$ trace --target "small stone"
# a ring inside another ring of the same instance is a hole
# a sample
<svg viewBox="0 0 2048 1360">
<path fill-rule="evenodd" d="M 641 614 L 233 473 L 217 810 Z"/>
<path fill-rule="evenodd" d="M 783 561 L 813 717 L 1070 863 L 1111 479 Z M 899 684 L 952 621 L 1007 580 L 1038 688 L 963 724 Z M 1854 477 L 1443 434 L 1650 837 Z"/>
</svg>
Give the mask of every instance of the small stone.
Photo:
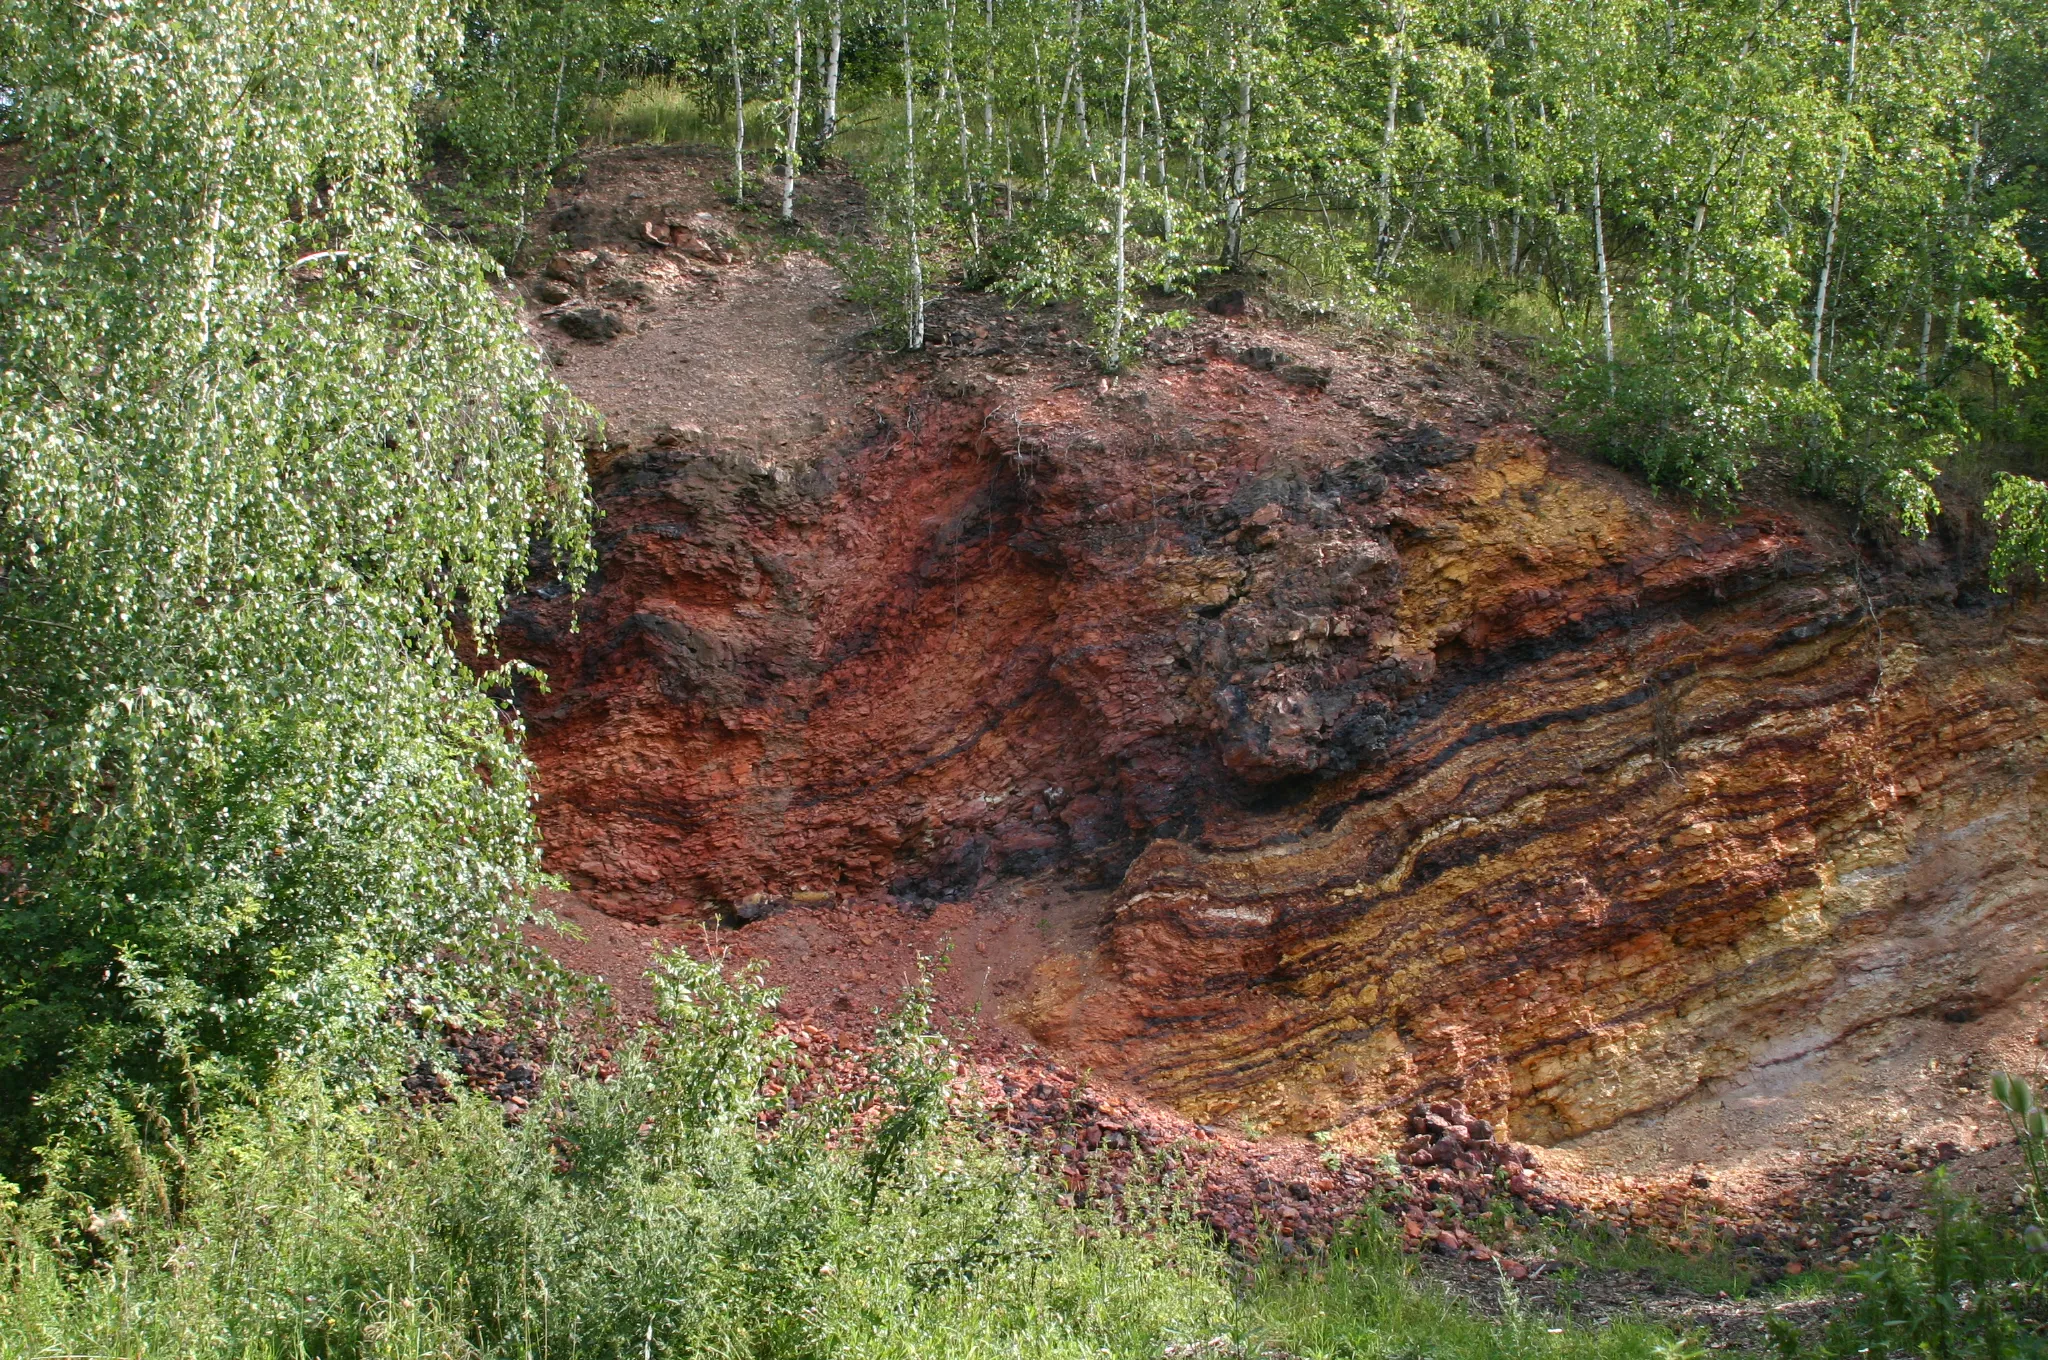
<svg viewBox="0 0 2048 1360">
<path fill-rule="evenodd" d="M 615 315 L 598 307 L 584 307 L 565 312 L 556 319 L 561 330 L 573 338 L 598 343 L 610 340 L 625 331 L 624 323 Z"/>
<path fill-rule="evenodd" d="M 606 284 L 600 291 L 602 296 L 638 304 L 648 304 L 654 299 L 654 288 L 645 281 L 638 279 L 619 279 Z"/>
<path fill-rule="evenodd" d="M 1252 304 L 1245 290 L 1240 288 L 1233 288 L 1219 293 L 1212 297 L 1203 305 L 1212 314 L 1228 318 L 1243 318 L 1251 311 Z"/>
<path fill-rule="evenodd" d="M 743 922 L 751 923 L 766 919 L 788 909 L 791 904 L 787 899 L 762 891 L 757 891 L 739 900 L 734 907 L 734 913 Z"/>
<path fill-rule="evenodd" d="M 574 294 L 572 288 L 562 280 L 550 277 L 543 277 L 535 282 L 532 288 L 532 296 L 542 304 L 552 306 L 567 302 Z"/>
</svg>

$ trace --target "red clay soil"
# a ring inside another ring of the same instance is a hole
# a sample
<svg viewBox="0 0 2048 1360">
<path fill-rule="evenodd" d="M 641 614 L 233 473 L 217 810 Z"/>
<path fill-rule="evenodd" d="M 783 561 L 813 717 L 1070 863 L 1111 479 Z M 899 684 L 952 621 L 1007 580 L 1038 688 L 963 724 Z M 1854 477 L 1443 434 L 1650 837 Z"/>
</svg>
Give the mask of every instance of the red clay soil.
<svg viewBox="0 0 2048 1360">
<path fill-rule="evenodd" d="M 1833 1258 L 1834 1241 L 1778 1214 L 1784 1175 L 1819 1185 L 1860 1148 L 1995 1142 L 1996 1127 L 1924 1099 L 1927 1061 L 2039 1068 L 2042 791 L 2048 784 L 2048 616 L 1985 591 L 1982 537 L 1959 505 L 1927 545 L 1854 541 L 1827 509 L 1789 502 L 1709 515 L 1549 443 L 1514 353 L 1198 310 L 1117 381 L 1093 373 L 1067 316 L 959 294 L 936 300 L 926 354 L 882 355 L 833 266 L 802 237 L 719 200 L 715 158 L 645 148 L 597 156 L 548 223 L 571 247 L 523 285 L 537 336 L 608 424 L 590 446 L 601 567 L 583 595 L 543 588 L 514 601 L 501 639 L 549 676 L 522 694 L 550 867 L 567 879 L 565 959 L 617 981 L 629 1013 L 651 949 L 723 947 L 786 989 L 785 1022 L 853 1044 L 930 956 L 949 1012 L 974 1019 L 989 1090 L 1018 1125 L 1201 1150 L 1219 1232 L 1315 1237 L 1372 1191 L 1471 1199 L 1493 1172 L 1411 1164 L 1418 1101 L 1552 1145 L 1520 1205 L 1575 1199 L 1670 1234 L 1747 1231 L 1772 1270 Z M 835 241 L 861 229 L 857 190 L 830 176 L 803 189 L 807 229 Z M 1816 1135 L 1805 1100 L 1823 1090 L 1841 1137 Z M 1441 1245 L 1441 1218 L 1408 1235 Z"/>
</svg>

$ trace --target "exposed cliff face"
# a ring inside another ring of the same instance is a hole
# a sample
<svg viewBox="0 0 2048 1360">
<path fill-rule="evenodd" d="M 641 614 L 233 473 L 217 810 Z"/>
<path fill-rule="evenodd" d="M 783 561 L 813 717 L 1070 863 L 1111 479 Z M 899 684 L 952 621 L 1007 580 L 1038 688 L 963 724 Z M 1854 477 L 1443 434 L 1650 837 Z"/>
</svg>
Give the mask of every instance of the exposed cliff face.
<svg viewBox="0 0 2048 1360">
<path fill-rule="evenodd" d="M 1822 521 L 1762 510 L 1704 518 L 1501 423 L 1501 393 L 1483 373 L 1449 383 L 1412 360 L 1333 351 L 1206 324 L 1178 358 L 1107 390 L 1044 358 L 1045 328 L 998 316 L 958 341 L 979 356 L 873 377 L 864 406 L 818 414 L 810 442 L 764 454 L 634 433 L 594 462 L 603 533 L 602 577 L 582 600 L 527 596 L 506 620 L 506 638 L 552 678 L 525 697 L 551 862 L 593 902 L 628 919 L 758 918 L 838 900 L 975 903 L 999 880 L 1097 885 L 1097 921 L 1078 948 L 1046 946 L 1007 1015 L 1077 1063 L 1127 1078 L 1195 1115 L 1275 1127 L 1371 1129 L 1405 1098 L 1450 1087 L 1524 1136 L 1555 1139 L 1668 1104 L 1716 1077 L 1793 1056 L 1889 1015 L 1994 1005 L 2034 971 L 2048 897 L 2041 818 L 2048 759 L 2048 616 L 1958 592 L 1966 568 L 1937 547 L 1879 577 Z"/>
<path fill-rule="evenodd" d="M 1113 1063 L 1197 1111 L 1295 1127 L 1327 1127 L 1380 1114 L 1417 1091 L 1452 1088 L 1511 1117 L 1519 1135 L 1552 1140 L 1670 1104 L 1713 1079 L 1793 1058 L 1883 1018 L 1933 1008 L 1964 1016 L 2009 997 L 2041 967 L 2042 871 L 2044 620 L 1932 602 L 1870 610 L 1852 569 L 1789 524 L 1754 518 L 1712 527 L 1632 514 L 1632 497 L 1545 464 L 1528 446 L 1492 444 L 1451 477 L 1444 533 L 1407 550 L 1402 636 L 1437 646 L 1439 686 L 1378 767 L 1319 787 L 1306 803 L 1229 846 L 1159 839 L 1128 870 L 1112 911 L 1103 967 L 1077 997 L 1068 975 L 1049 975 L 1034 1018 L 1084 1060 Z"/>
</svg>

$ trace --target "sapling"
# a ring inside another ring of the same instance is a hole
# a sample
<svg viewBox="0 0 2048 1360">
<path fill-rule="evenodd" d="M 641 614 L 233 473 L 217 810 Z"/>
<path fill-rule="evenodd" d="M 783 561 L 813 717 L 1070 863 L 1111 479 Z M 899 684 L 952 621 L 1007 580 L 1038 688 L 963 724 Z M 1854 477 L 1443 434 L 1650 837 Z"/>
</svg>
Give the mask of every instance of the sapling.
<svg viewBox="0 0 2048 1360">
<path fill-rule="evenodd" d="M 745 171 L 744 156 L 746 119 L 745 114 L 745 90 L 737 10 L 729 19 L 729 59 L 733 81 L 735 121 L 734 154 L 734 201 L 737 206 L 745 203 Z"/>
<path fill-rule="evenodd" d="M 795 195 L 800 163 L 798 142 L 802 103 L 802 74 L 804 43 L 803 17 L 799 0 L 792 0 L 790 11 L 792 46 L 791 74 L 787 104 L 781 219 L 787 224 L 795 221 Z"/>
<path fill-rule="evenodd" d="M 905 124 L 905 181 L 904 204 L 909 254 L 907 325 L 907 348 L 914 351 L 922 350 L 925 343 L 925 310 L 923 264 L 918 225 L 918 196 L 914 89 L 916 76 L 909 0 L 902 0 L 901 19 L 903 101 Z"/>
<path fill-rule="evenodd" d="M 945 1095 L 955 1073 L 951 1046 L 934 1025 L 935 992 L 928 959 L 920 958 L 917 981 L 905 991 L 895 1012 L 878 1033 L 873 1067 L 879 1083 L 868 1097 L 882 1109 L 882 1118 L 873 1127 L 862 1160 L 865 1175 L 864 1216 L 872 1218 L 882 1189 L 903 1170 L 911 1150 L 938 1127 L 946 1112 Z"/>
</svg>

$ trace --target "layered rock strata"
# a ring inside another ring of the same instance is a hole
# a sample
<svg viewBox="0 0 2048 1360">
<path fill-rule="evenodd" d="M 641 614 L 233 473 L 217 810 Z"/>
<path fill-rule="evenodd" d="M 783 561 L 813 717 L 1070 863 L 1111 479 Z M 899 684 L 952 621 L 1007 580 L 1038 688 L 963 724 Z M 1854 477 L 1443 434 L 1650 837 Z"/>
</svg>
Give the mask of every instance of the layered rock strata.
<svg viewBox="0 0 2048 1360">
<path fill-rule="evenodd" d="M 644 445 L 598 457 L 603 566 L 589 595 L 519 600 L 504 635 L 551 677 L 524 697 L 551 861 L 589 900 L 633 919 L 758 918 L 842 898 L 971 902 L 1002 877 L 1097 884 L 1100 906 L 1089 948 L 1047 951 L 1007 1012 L 1073 1063 L 1130 1079 L 1199 1118 L 1386 1137 L 1415 1098 L 1452 1093 L 1525 1138 L 1556 1139 L 1660 1107 L 1739 1069 L 1794 1057 L 1888 1015 L 1995 1006 L 2038 967 L 2044 899 L 2041 813 L 2048 746 L 2048 617 L 1974 593 L 1967 535 L 1876 571 L 1819 517 L 1767 510 L 1704 517 L 1502 424 L 1489 394 L 1426 381 L 1410 362 L 1250 346 L 1190 355 L 1119 386 L 1061 383 L 999 358 L 933 376 L 908 370 L 874 389 L 857 439 L 797 460 Z"/>
</svg>

